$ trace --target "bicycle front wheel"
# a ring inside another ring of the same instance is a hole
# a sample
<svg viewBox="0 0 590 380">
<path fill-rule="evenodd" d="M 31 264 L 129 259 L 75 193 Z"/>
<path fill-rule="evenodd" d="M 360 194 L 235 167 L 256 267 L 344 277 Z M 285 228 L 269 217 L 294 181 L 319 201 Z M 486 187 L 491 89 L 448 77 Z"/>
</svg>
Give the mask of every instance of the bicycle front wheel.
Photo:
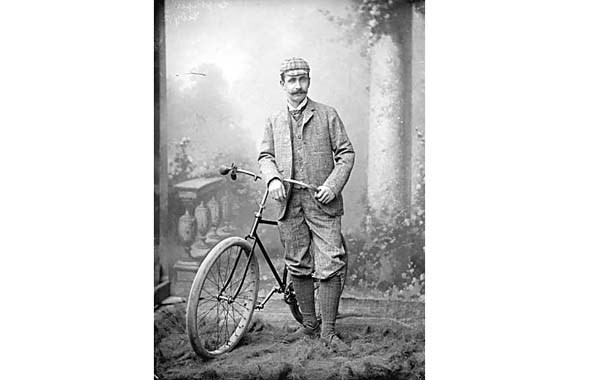
<svg viewBox="0 0 590 380">
<path fill-rule="evenodd" d="M 251 244 L 239 237 L 230 237 L 218 243 L 208 254 L 198 270 L 192 285 L 188 300 L 186 317 L 187 331 L 191 345 L 197 354 L 206 358 L 212 358 L 229 351 L 234 348 L 248 329 L 257 299 L 259 280 L 259 267 L 255 256 L 251 249 Z"/>
</svg>

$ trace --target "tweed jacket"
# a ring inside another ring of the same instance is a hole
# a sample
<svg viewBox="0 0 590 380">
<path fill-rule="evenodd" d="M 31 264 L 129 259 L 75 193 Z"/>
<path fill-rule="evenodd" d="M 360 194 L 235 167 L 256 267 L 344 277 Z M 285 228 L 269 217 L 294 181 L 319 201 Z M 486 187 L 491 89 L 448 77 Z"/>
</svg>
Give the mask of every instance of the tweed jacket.
<svg viewBox="0 0 590 380">
<path fill-rule="evenodd" d="M 303 148 L 304 172 L 309 184 L 317 186 L 322 185 L 329 187 L 336 195 L 335 199 L 325 205 L 317 202 L 320 208 L 328 214 L 334 216 L 343 214 L 344 210 L 341 192 L 349 177 L 354 163 L 355 155 L 353 147 L 348 137 L 344 126 L 335 109 L 329 106 L 315 102 L 308 98 L 308 103 L 303 112 L 302 136 Z M 293 178 L 293 157 L 290 126 L 290 115 L 286 105 L 273 114 L 267 119 L 258 159 L 261 175 L 267 185 L 273 178 Z M 284 182 L 287 195 L 286 200 L 279 203 L 278 220 L 283 219 L 291 191 L 291 184 Z"/>
</svg>

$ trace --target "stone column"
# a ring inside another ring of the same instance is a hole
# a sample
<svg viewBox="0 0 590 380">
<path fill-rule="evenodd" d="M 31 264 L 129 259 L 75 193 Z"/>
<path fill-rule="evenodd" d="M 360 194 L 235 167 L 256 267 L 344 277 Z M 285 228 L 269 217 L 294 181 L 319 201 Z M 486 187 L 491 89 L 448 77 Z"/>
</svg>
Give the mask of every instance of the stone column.
<svg viewBox="0 0 590 380">
<path fill-rule="evenodd" d="M 410 193 L 409 188 L 409 154 L 410 142 L 404 108 L 404 82 L 401 44 L 390 36 L 384 34 L 374 45 L 371 50 L 369 136 L 368 159 L 368 201 L 374 221 L 390 221 L 391 217 L 409 208 Z"/>
</svg>

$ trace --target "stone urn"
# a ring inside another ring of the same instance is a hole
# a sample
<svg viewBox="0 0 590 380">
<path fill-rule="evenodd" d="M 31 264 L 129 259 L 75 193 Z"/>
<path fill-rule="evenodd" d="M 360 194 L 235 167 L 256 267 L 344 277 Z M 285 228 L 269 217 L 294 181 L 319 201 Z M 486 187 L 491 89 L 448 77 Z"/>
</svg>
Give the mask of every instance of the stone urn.
<svg viewBox="0 0 590 380">
<path fill-rule="evenodd" d="M 194 242 L 195 236 L 195 218 L 189 214 L 188 209 L 185 209 L 185 213 L 179 218 L 178 227 L 178 233 L 181 241 L 186 253 L 190 258 L 191 246 Z"/>
</svg>

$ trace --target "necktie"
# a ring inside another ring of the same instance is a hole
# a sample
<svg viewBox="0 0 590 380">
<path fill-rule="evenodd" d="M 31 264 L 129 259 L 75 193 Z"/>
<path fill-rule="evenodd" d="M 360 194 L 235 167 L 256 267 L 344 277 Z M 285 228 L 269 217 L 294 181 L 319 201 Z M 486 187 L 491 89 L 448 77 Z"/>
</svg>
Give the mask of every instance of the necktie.
<svg viewBox="0 0 590 380">
<path fill-rule="evenodd" d="M 303 110 L 292 110 L 294 111 L 289 111 L 293 117 L 296 121 L 299 121 L 302 115 Z"/>
</svg>

